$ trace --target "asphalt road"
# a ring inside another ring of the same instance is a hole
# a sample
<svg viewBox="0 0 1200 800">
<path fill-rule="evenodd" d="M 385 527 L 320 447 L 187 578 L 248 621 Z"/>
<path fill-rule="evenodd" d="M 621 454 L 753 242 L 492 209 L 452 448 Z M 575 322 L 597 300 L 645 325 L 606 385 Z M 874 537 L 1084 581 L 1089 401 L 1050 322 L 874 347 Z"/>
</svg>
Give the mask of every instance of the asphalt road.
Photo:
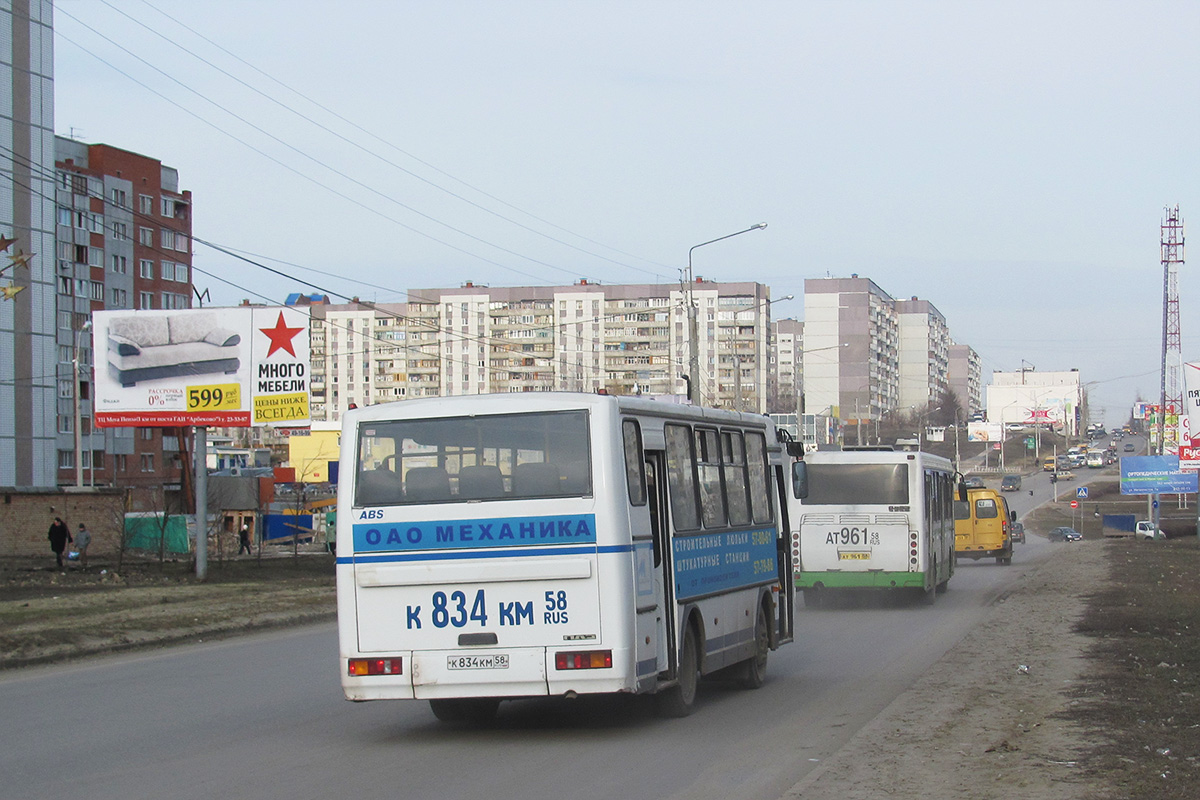
<svg viewBox="0 0 1200 800">
<path fill-rule="evenodd" d="M 329 625 L 64 666 L 30 669 L 0 677 L 0 769 L 7 795 L 28 798 L 267 798 L 368 797 L 503 800 L 650 798 L 776 798 L 846 742 L 989 613 L 989 606 L 1056 545 L 1032 535 L 1008 567 L 965 561 L 934 606 L 869 604 L 865 607 L 799 612 L 797 642 L 771 654 L 766 685 L 756 692 L 716 683 L 703 685 L 695 714 L 683 720 L 660 720 L 645 697 L 503 703 L 497 724 L 482 729 L 439 724 L 424 702 L 349 703 L 340 698 L 334 628 Z M 1025 491 L 1009 495 L 1019 513 L 1043 491 L 1035 478 Z"/>
</svg>

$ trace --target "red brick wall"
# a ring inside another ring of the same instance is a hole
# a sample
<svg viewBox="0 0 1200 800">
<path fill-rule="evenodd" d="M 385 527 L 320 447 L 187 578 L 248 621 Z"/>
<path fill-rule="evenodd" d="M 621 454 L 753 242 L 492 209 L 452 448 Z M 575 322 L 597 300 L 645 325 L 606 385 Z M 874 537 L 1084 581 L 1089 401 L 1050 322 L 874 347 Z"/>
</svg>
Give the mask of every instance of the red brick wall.
<svg viewBox="0 0 1200 800">
<path fill-rule="evenodd" d="M 74 492 L 0 489 L 0 557 L 52 555 L 46 534 L 56 515 L 61 517 L 74 535 L 80 522 L 84 523 L 93 536 L 88 555 L 114 554 L 118 551 L 124 510 L 125 491 L 118 489 L 98 489 L 94 492 L 78 493 Z"/>
</svg>

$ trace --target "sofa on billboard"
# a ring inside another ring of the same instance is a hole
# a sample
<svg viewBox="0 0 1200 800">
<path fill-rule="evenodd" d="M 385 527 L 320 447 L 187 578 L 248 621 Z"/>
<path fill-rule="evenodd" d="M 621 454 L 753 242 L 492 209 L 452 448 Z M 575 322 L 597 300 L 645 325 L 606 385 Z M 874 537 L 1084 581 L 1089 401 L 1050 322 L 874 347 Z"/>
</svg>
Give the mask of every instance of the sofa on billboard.
<svg viewBox="0 0 1200 800">
<path fill-rule="evenodd" d="M 235 374 L 240 366 L 239 353 L 240 335 L 220 326 L 217 314 L 188 313 L 168 316 L 144 315 L 112 318 L 108 327 L 107 358 L 110 375 L 125 388 L 142 381 L 187 375 L 218 373 Z"/>
</svg>

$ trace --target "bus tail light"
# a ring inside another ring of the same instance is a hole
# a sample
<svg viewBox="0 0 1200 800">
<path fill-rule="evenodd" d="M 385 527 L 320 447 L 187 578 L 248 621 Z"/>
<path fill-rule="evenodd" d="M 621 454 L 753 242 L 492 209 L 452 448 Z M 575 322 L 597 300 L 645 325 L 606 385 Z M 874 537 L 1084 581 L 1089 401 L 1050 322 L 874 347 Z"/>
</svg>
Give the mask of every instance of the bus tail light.
<svg viewBox="0 0 1200 800">
<path fill-rule="evenodd" d="M 562 670 L 612 668 L 612 650 L 601 650 L 599 651 L 565 652 L 557 653 L 555 659 L 556 669 Z"/>
<path fill-rule="evenodd" d="M 402 674 L 402 658 L 392 658 L 388 659 L 349 659 L 348 664 L 348 675 L 353 676 L 388 675 Z"/>
</svg>

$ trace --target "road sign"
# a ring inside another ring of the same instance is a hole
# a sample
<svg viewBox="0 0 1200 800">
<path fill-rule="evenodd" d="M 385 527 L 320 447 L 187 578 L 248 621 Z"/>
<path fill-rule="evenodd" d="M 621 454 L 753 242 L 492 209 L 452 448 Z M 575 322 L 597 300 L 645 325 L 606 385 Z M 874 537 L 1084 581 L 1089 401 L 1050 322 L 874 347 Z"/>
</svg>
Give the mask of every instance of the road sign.
<svg viewBox="0 0 1200 800">
<path fill-rule="evenodd" d="M 1084 486 L 1076 488 L 1076 497 L 1079 499 L 1088 499 L 1088 487 Z"/>
<path fill-rule="evenodd" d="M 1074 509 L 1079 507 L 1079 503 L 1077 500 L 1073 500 L 1070 502 L 1070 506 L 1073 510 Z"/>
</svg>

